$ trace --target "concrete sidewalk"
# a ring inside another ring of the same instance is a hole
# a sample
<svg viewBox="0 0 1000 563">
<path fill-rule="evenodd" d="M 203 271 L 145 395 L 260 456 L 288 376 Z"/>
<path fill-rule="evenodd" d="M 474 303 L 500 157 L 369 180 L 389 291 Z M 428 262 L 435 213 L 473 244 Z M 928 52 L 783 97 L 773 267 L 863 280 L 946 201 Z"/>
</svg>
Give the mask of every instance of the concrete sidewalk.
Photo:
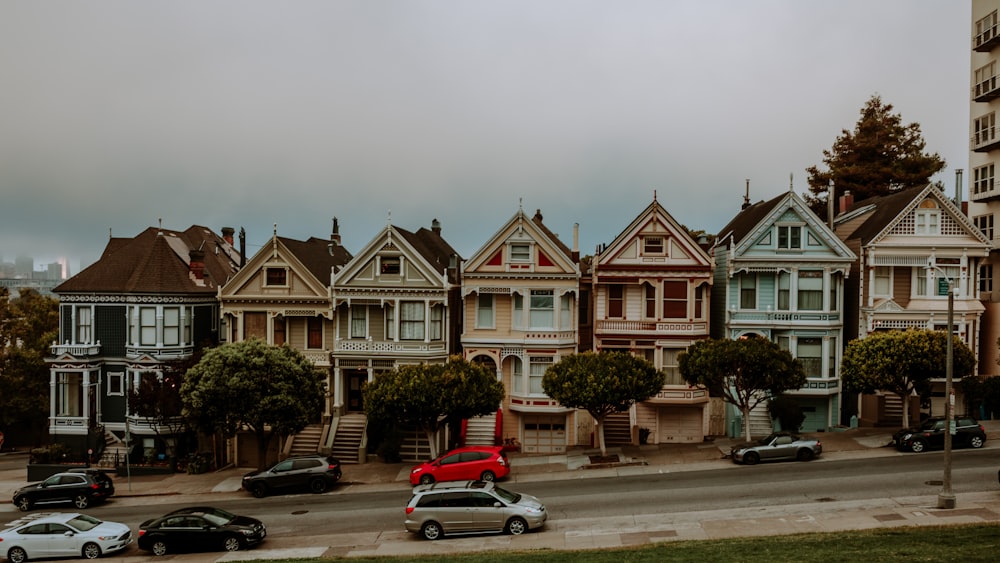
<svg viewBox="0 0 1000 563">
<path fill-rule="evenodd" d="M 251 551 L 228 554 L 201 554 L 191 559 L 181 555 L 178 560 L 203 561 L 265 560 L 295 557 L 333 557 L 442 555 L 487 550 L 548 550 L 606 548 L 670 541 L 947 524 L 1000 522 L 1000 492 L 958 494 L 956 509 L 937 509 L 937 495 L 846 501 L 838 501 L 694 512 L 595 518 L 550 519 L 542 530 L 517 537 L 495 535 L 453 538 L 431 543 L 399 529 L 362 533 L 288 537 L 272 534 L 263 545 Z M 729 468 L 736 467 L 724 457 L 735 440 L 719 439 L 712 442 L 612 448 L 628 465 L 583 470 L 593 450 L 575 448 L 563 455 L 511 455 L 512 473 L 504 485 L 516 490 L 517 483 Z M 205 503 L 249 496 L 239 488 L 242 475 L 250 469 L 233 468 L 200 475 L 117 477 L 115 502 L 127 505 L 170 503 Z M 825 450 L 816 463 L 833 460 L 910 455 L 887 446 L 892 429 L 869 428 L 808 435 L 821 439 Z M 409 463 L 390 464 L 376 463 L 344 466 L 344 478 L 334 494 L 386 490 L 408 490 Z M 9 497 L 13 489 L 24 484 L 24 464 L 16 469 L 0 469 L 0 494 Z M 1000 421 L 985 421 L 987 435 L 997 437 L 984 447 L 1000 450 Z M 133 563 L 149 559 L 145 555 L 131 549 L 126 556 L 112 557 L 107 560 Z M 13 520 L 18 513 L 11 503 L 0 505 L 0 520 Z"/>
</svg>

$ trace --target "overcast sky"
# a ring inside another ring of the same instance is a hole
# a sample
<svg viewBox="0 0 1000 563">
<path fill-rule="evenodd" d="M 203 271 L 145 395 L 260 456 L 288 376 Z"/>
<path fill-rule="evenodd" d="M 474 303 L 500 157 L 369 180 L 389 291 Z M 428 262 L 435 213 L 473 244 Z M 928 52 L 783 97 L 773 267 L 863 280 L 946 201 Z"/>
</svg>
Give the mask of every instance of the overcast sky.
<svg viewBox="0 0 1000 563">
<path fill-rule="evenodd" d="M 956 168 L 968 169 L 971 2 L 963 0 L 490 1 L 295 1 L 49 2 L 5 0 L 0 5 L 0 256 L 33 255 L 37 266 L 67 256 L 73 273 L 97 259 L 110 236 L 132 236 L 157 223 L 179 231 L 193 224 L 246 229 L 250 256 L 276 231 L 289 238 L 328 237 L 336 215 L 347 250 L 357 252 L 389 222 L 414 231 L 440 219 L 445 238 L 467 259 L 522 205 L 529 214 L 541 208 L 547 226 L 572 247 L 574 222 L 579 224 L 582 255 L 615 238 L 654 197 L 682 224 L 715 233 L 739 211 L 748 178 L 753 202 L 787 191 L 791 174 L 798 193 L 807 191 L 805 167 L 820 163 L 842 129 L 852 129 L 865 102 L 876 93 L 909 123 L 919 122 L 929 151 L 943 156 L 949 165 L 937 178 L 953 193 Z"/>
</svg>

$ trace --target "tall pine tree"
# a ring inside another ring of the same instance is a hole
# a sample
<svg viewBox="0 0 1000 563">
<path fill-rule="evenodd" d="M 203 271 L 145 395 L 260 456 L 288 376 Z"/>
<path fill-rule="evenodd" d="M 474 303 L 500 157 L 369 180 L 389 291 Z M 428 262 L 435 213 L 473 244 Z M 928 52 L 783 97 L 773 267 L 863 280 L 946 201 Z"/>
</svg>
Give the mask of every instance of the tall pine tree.
<svg viewBox="0 0 1000 563">
<path fill-rule="evenodd" d="M 881 96 L 873 95 L 861 110 L 859 119 L 853 131 L 842 130 L 831 149 L 823 151 L 825 171 L 815 165 L 807 168 L 809 192 L 804 196 L 811 208 L 821 216 L 825 216 L 830 181 L 834 185 L 834 198 L 850 191 L 856 203 L 870 197 L 886 195 L 912 187 L 926 185 L 932 176 L 944 168 L 947 163 L 940 155 L 924 153 L 925 143 L 918 123 L 903 124 L 901 116 L 893 111 L 893 106 L 882 102 Z"/>
</svg>

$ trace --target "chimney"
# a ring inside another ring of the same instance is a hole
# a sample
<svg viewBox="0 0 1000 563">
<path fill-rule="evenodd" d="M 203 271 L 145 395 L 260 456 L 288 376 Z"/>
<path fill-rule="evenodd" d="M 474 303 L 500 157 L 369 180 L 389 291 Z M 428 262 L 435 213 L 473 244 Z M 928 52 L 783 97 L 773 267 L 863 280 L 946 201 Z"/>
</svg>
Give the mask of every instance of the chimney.
<svg viewBox="0 0 1000 563">
<path fill-rule="evenodd" d="M 848 189 L 839 199 L 839 206 L 840 214 L 851 210 L 854 205 L 854 200 L 853 195 Z"/>
<path fill-rule="evenodd" d="M 222 233 L 222 237 L 230 246 L 234 246 L 234 236 L 235 230 L 231 227 L 223 227 L 221 231 Z"/>
<path fill-rule="evenodd" d="M 189 270 L 192 277 L 195 281 L 204 280 L 205 256 L 205 252 L 200 249 L 193 249 L 189 251 Z"/>
<path fill-rule="evenodd" d="M 246 263 L 246 239 L 245 228 L 241 227 L 239 236 L 240 244 L 240 262 L 239 266 L 242 268 Z"/>
<path fill-rule="evenodd" d="M 573 237 L 572 260 L 578 264 L 580 259 L 579 244 L 579 223 L 574 223 L 573 232 Z"/>
<path fill-rule="evenodd" d="M 953 202 L 961 209 L 962 207 L 962 199 L 963 169 L 956 169 L 955 201 Z"/>
<path fill-rule="evenodd" d="M 438 219 L 437 220 L 436 218 L 432 220 L 432 225 L 431 230 L 436 234 L 439 236 L 441 235 L 441 224 Z"/>
</svg>

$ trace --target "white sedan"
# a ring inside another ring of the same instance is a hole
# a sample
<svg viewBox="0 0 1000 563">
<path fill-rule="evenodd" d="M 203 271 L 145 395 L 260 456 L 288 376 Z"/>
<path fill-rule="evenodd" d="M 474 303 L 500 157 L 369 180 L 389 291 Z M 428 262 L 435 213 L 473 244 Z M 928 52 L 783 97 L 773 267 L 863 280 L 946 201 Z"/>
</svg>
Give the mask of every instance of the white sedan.
<svg viewBox="0 0 1000 563">
<path fill-rule="evenodd" d="M 77 513 L 36 513 L 7 524 L 0 532 L 0 554 L 4 554 L 10 563 L 21 563 L 29 559 L 56 557 L 80 557 L 94 560 L 104 554 L 111 553 L 125 549 L 133 540 L 130 528 L 124 524 L 99 520 L 91 516 Z"/>
</svg>

